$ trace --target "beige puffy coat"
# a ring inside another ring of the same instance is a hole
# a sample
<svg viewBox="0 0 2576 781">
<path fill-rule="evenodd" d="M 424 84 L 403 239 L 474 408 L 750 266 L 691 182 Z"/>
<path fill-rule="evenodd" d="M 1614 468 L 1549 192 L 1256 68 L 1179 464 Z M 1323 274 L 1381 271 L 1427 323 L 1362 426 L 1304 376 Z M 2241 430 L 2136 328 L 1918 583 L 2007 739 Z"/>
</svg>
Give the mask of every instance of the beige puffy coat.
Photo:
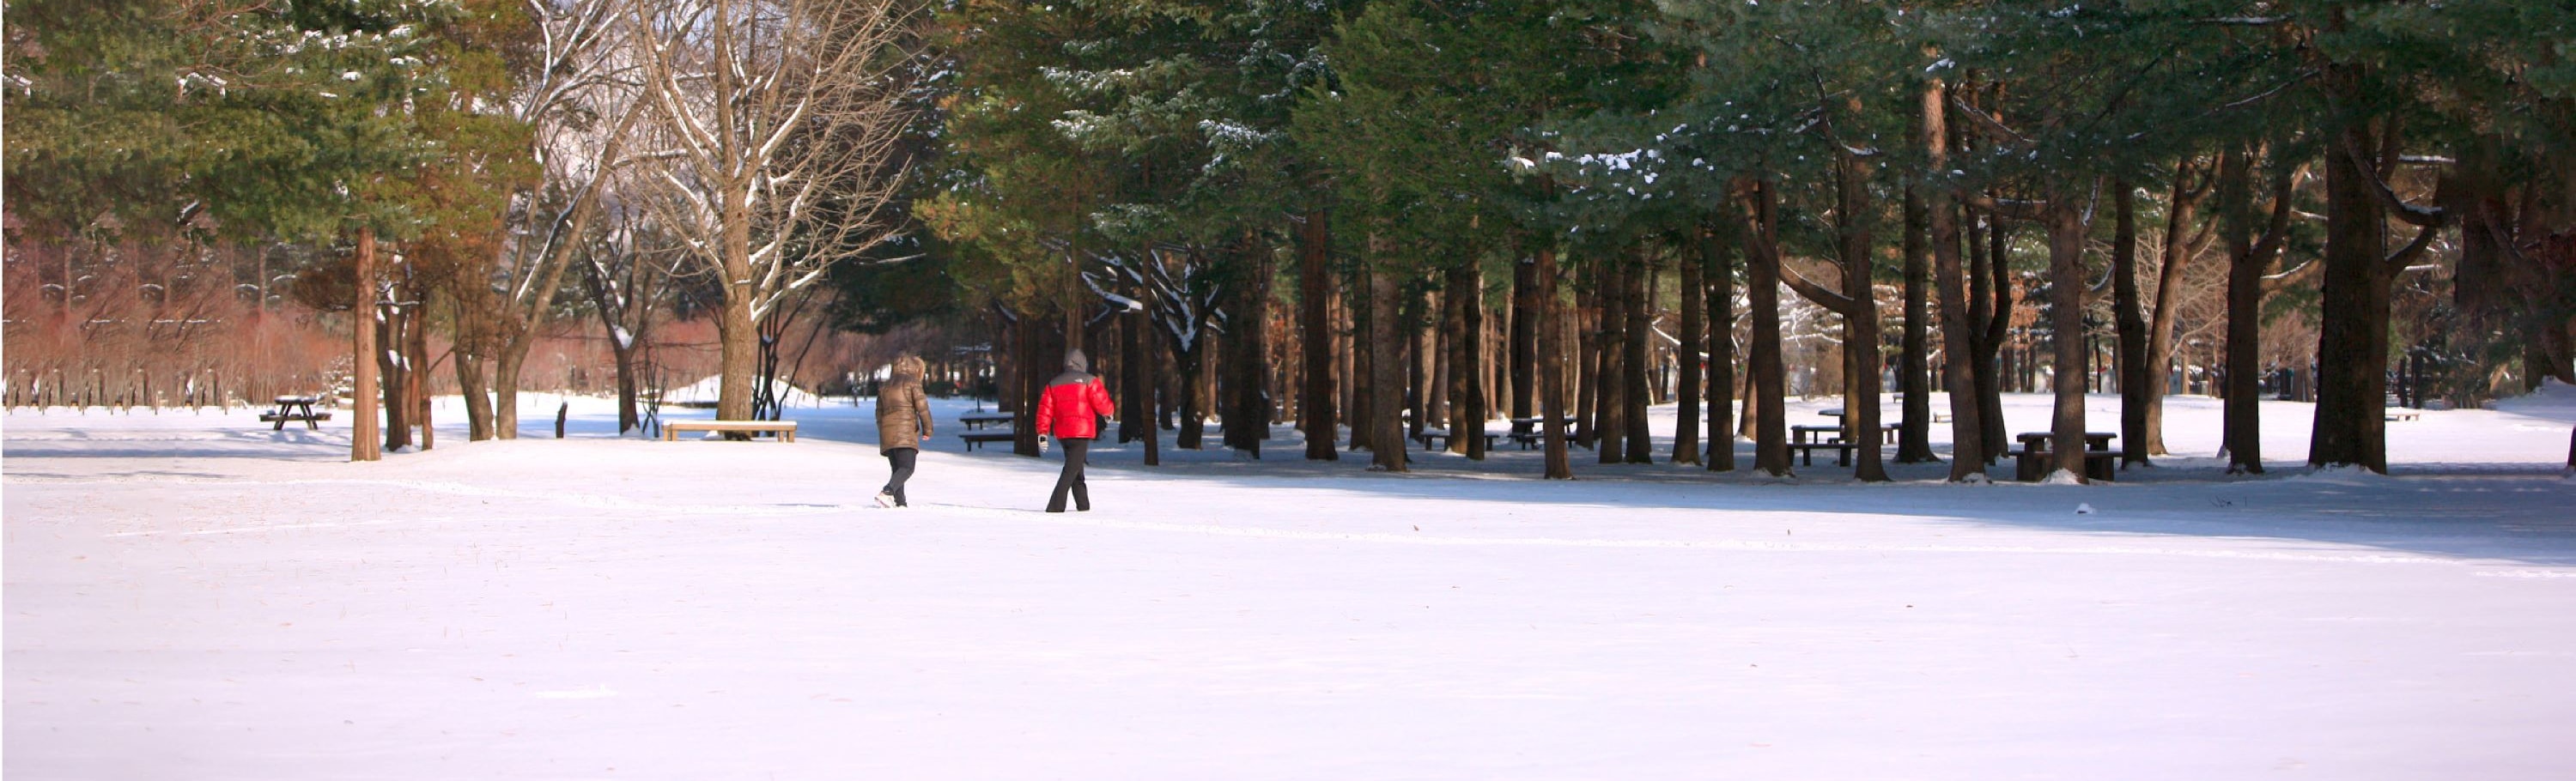
<svg viewBox="0 0 2576 781">
<path fill-rule="evenodd" d="M 932 419 L 921 384 L 921 372 L 916 362 L 898 362 L 894 378 L 880 389 L 875 413 L 881 453 L 902 448 L 919 448 L 921 439 L 933 433 Z"/>
</svg>

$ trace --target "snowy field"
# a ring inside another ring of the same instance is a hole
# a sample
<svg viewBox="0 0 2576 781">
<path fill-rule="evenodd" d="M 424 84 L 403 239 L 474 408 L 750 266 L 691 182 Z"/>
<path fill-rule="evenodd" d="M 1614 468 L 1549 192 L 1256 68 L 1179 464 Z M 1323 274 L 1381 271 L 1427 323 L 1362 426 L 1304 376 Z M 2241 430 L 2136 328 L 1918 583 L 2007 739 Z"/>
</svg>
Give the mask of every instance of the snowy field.
<svg viewBox="0 0 2576 781">
<path fill-rule="evenodd" d="M 2266 403 L 2268 475 L 2224 477 L 2214 400 L 2171 399 L 2167 438 L 2178 455 L 2103 486 L 1941 484 L 1946 465 L 1894 465 L 1897 484 L 1863 485 L 1822 462 L 1785 481 L 1666 465 L 1601 466 L 1576 450 L 1578 482 L 1537 481 L 1537 455 L 1508 448 L 1487 464 L 1428 454 L 1410 476 L 1365 473 L 1365 456 L 1310 464 L 1285 426 L 1262 461 L 1167 450 L 1158 470 L 1127 446 L 1095 452 L 1093 514 L 1039 514 L 1057 464 L 957 446 L 959 402 L 944 402 L 907 511 L 868 501 L 885 474 L 864 404 L 796 409 L 798 443 L 620 440 L 603 402 L 573 399 L 571 439 L 552 439 L 553 396 L 530 396 L 523 440 L 471 443 L 443 408 L 437 449 L 348 464 L 347 412 L 318 431 L 273 432 L 251 412 L 14 413 L 0 419 L 5 495 L 5 775 L 10 779 L 1978 779 L 2571 779 L 2576 767 L 2576 480 L 2563 475 L 2576 390 L 2557 386 L 2538 397 L 2388 424 L 2393 476 L 2308 473 L 2306 404 Z M 2042 428 L 2046 398 L 2013 396 L 2010 429 Z M 2095 398 L 2092 429 L 2116 430 L 2115 401 Z M 1834 400 L 1792 405 L 1802 423 Z"/>
</svg>

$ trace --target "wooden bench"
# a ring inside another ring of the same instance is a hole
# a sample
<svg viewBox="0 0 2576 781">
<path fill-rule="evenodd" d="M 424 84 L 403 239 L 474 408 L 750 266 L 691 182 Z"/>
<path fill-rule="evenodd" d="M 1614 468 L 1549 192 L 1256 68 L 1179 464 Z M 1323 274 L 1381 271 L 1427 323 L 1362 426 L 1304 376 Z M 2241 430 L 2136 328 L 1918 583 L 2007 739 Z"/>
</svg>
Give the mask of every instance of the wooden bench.
<svg viewBox="0 0 2576 781">
<path fill-rule="evenodd" d="M 968 451 L 972 451 L 982 444 L 992 442 L 1011 442 L 1017 437 L 1013 430 L 980 430 L 963 432 L 958 435 Z"/>
<path fill-rule="evenodd" d="M 1789 449 L 1800 457 L 1801 465 L 1812 465 L 1813 452 L 1817 449 L 1834 449 L 1837 454 L 1836 465 L 1841 466 L 1849 466 L 1855 449 L 1859 446 L 1855 443 L 1843 442 L 1838 439 L 1834 441 L 1820 442 L 1794 442 L 1788 444 Z"/>
<path fill-rule="evenodd" d="M 667 441 L 676 441 L 679 431 L 725 432 L 732 433 L 773 433 L 783 443 L 794 443 L 797 423 L 793 421 L 738 421 L 716 420 L 680 420 L 663 422 L 663 438 Z"/>
<path fill-rule="evenodd" d="M 2389 421 L 2410 421 L 2417 420 L 2420 416 L 2420 412 L 2410 409 L 2391 408 L 2384 411 L 2384 420 Z"/>
</svg>

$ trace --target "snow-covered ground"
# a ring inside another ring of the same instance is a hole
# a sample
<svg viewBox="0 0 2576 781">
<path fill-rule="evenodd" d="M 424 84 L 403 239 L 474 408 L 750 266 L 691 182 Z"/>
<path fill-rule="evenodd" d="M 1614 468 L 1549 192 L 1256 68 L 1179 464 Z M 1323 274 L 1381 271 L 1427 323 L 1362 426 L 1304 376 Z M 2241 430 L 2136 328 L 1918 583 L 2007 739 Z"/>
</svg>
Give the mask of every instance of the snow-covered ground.
<svg viewBox="0 0 2576 781">
<path fill-rule="evenodd" d="M 1409 476 L 1365 473 L 1365 455 L 1311 464 L 1285 426 L 1263 460 L 1165 449 L 1166 467 L 1142 468 L 1134 446 L 1096 451 L 1092 514 L 1039 514 L 1056 462 L 958 448 L 952 401 L 903 511 L 868 502 L 885 473 L 864 401 L 797 409 L 798 443 L 618 439 L 603 402 L 572 399 L 571 439 L 552 439 L 554 397 L 529 397 L 523 440 L 468 443 L 446 407 L 436 449 L 347 464 L 347 413 L 318 431 L 273 432 L 250 412 L 14 413 L 0 419 L 5 495 L 5 776 L 20 779 L 876 778 L 881 779 L 1999 779 L 2568 779 L 2576 763 L 2576 480 L 2562 476 L 2576 393 L 2558 388 L 2490 410 L 2436 411 L 2388 426 L 2393 476 L 2308 473 L 2306 404 L 2266 403 L 2266 476 L 2223 476 L 2214 400 L 2169 401 L 2169 459 L 2101 486 L 1943 484 L 1944 465 L 1896 465 L 1896 484 L 1861 485 L 1823 463 L 1785 481 L 1664 464 L 1601 466 L 1577 450 L 1577 482 L 1538 481 L 1536 455 L 1509 448 L 1485 464 L 1426 454 Z M 2011 398 L 2013 431 L 2044 425 L 2045 398 Z M 2097 398 L 2092 428 L 2116 430 L 2113 400 Z M 1800 421 L 1836 401 L 1793 404 Z"/>
</svg>

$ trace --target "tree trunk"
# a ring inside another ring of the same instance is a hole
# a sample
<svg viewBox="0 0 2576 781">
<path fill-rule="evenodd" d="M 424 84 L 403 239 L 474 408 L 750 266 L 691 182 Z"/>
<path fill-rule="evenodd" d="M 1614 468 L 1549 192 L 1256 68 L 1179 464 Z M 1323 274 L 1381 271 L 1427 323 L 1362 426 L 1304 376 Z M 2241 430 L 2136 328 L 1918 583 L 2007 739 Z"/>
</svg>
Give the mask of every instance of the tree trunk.
<svg viewBox="0 0 2576 781">
<path fill-rule="evenodd" d="M 1202 404 L 1207 345 L 1205 332 L 1197 332 L 1174 337 L 1171 353 L 1179 378 L 1180 389 L 1178 395 L 1179 406 L 1175 447 L 1186 450 L 1201 450 L 1204 446 L 1205 408 Z"/>
<path fill-rule="evenodd" d="M 2112 189 L 2115 207 L 2115 235 L 2112 247 L 2113 309 L 2116 343 L 2114 354 L 2120 400 L 2120 441 L 2124 443 L 2123 465 L 2148 463 L 2148 417 L 2149 373 L 2147 352 L 2148 326 L 2140 311 L 2140 294 L 2137 283 L 2136 252 L 2137 242 L 2134 189 L 2126 180 L 2115 180 Z M 2180 175 L 2188 167 L 2177 171 L 2174 194 L 2182 195 L 2183 181 Z M 2169 198 L 2168 212 L 2180 204 Z M 2173 238 L 2169 225 L 2167 239 Z"/>
<path fill-rule="evenodd" d="M 1246 234 L 1239 245 L 1238 263 L 1250 271 L 1231 286 L 1235 293 L 1235 311 L 1229 313 L 1231 324 L 1227 354 L 1235 371 L 1230 373 L 1233 406 L 1225 416 L 1223 435 L 1229 447 L 1259 459 L 1262 440 L 1269 438 L 1270 400 L 1266 385 L 1268 366 L 1266 334 L 1268 319 L 1270 264 L 1265 253 L 1253 250 L 1253 238 Z"/>
<path fill-rule="evenodd" d="M 352 444 L 351 461 L 376 461 L 381 459 L 378 396 L 380 391 L 377 362 L 374 357 L 377 347 L 375 267 L 376 242 L 373 227 L 361 227 L 358 236 L 355 263 L 355 296 L 351 312 L 354 320 L 353 333 Z"/>
<path fill-rule="evenodd" d="M 1335 401 L 1334 332 L 1329 307 L 1333 284 L 1327 268 L 1330 253 L 1329 214 L 1320 210 L 1307 212 L 1300 234 L 1300 311 L 1304 342 L 1304 378 L 1300 407 L 1300 421 L 1306 437 L 1306 458 L 1310 460 L 1338 460 L 1338 424 Z"/>
<path fill-rule="evenodd" d="M 2264 272 L 2271 260 L 2256 248 L 2250 193 L 2251 152 L 2241 149 L 2228 152 L 2223 159 L 2216 192 L 2229 259 L 2226 344 L 2223 372 L 2223 449 L 2229 459 L 2229 474 L 2261 474 L 2264 468 L 2261 460 L 2259 406 L 2260 360 L 2260 314 Z"/>
<path fill-rule="evenodd" d="M 1417 349 L 1423 369 L 1423 381 L 1419 388 L 1421 404 L 1418 429 L 1423 426 L 1447 427 L 1453 422 L 1450 418 L 1450 403 L 1456 366 L 1450 358 L 1457 335 L 1452 318 L 1455 311 L 1446 295 L 1433 291 L 1427 291 L 1421 303 L 1421 327 L 1418 331 Z"/>
<path fill-rule="evenodd" d="M 1776 197 L 1771 182 L 1756 179 L 1745 190 L 1746 228 L 1745 235 L 1748 263 L 1749 306 L 1753 309 L 1751 370 L 1754 386 L 1747 394 L 1756 407 L 1756 469 L 1776 477 L 1791 475 L 1790 454 L 1787 447 L 1778 291 L 1780 284 L 1780 259 L 1777 241 Z"/>
<path fill-rule="evenodd" d="M 1653 306 L 1651 280 L 1653 276 L 1651 248 L 1641 243 L 1637 250 L 1635 262 L 1623 276 L 1623 313 L 1628 321 L 1624 329 L 1626 340 L 1623 362 L 1625 369 L 1622 422 L 1627 427 L 1625 460 L 1629 463 L 1652 463 L 1651 430 L 1647 416 L 1656 386 L 1651 358 Z"/>
<path fill-rule="evenodd" d="M 1136 344 L 1131 375 L 1135 380 L 1127 392 L 1131 399 L 1131 408 L 1138 419 L 1139 436 L 1144 442 L 1143 465 L 1160 466 L 1160 439 L 1159 408 L 1164 378 L 1159 370 L 1165 351 L 1160 343 L 1162 334 L 1152 321 L 1150 312 L 1138 312 L 1130 317 L 1131 332 Z"/>
<path fill-rule="evenodd" d="M 2382 267 L 2386 255 L 2384 206 L 2364 172 L 2378 167 L 2377 144 L 2370 128 L 2358 124 L 2347 127 L 2326 146 L 2327 234 L 2323 259 L 2317 389 L 2309 463 L 2314 466 L 2358 465 L 2379 473 L 2386 473 L 2383 414 L 2391 275 Z M 2329 90 L 2338 89 L 2336 83 L 2358 80 L 2354 75 L 2336 73 L 2351 66 L 2329 66 Z"/>
<path fill-rule="evenodd" d="M 1985 462 L 1992 463 L 2001 456 L 2014 440 L 2007 429 L 2000 398 L 2009 377 L 2000 361 L 2008 345 L 2017 297 L 2009 272 L 2008 227 L 2000 218 L 1989 215 L 1984 237 L 1986 241 L 1979 310 L 1983 316 L 1977 319 L 1983 330 L 1979 340 L 1975 366 L 1978 378 L 1978 398 Z"/>
<path fill-rule="evenodd" d="M 1481 265 L 1472 262 L 1464 265 L 1449 294 L 1460 299 L 1459 308 L 1462 314 L 1462 329 L 1457 341 L 1460 347 L 1452 362 L 1456 373 L 1464 379 L 1453 396 L 1451 422 L 1453 439 L 1466 441 L 1463 451 L 1471 460 L 1483 460 L 1487 457 L 1486 425 L 1491 416 L 1485 366 L 1485 325 L 1482 295 L 1484 280 Z"/>
<path fill-rule="evenodd" d="M 454 353 L 456 374 L 469 425 L 469 441 L 484 441 L 495 438 L 491 388 L 485 380 L 486 358 L 460 350 Z"/>
<path fill-rule="evenodd" d="M 1599 437 L 1599 379 L 1603 355 L 1600 349 L 1603 324 L 1599 323 L 1600 296 L 1598 289 L 1599 265 L 1593 265 L 1575 272 L 1578 277 L 1589 278 L 1579 282 L 1575 297 L 1576 341 L 1579 351 L 1576 356 L 1574 436 L 1576 443 L 1586 447 L 1596 447 Z"/>
<path fill-rule="evenodd" d="M 1628 429 L 1626 419 L 1632 372 L 1628 362 L 1628 304 L 1626 278 L 1631 272 L 1616 252 L 1606 253 L 1599 259 L 1595 298 L 1599 303 L 1599 323 L 1595 328 L 1599 368 L 1595 376 L 1595 445 L 1597 461 L 1603 464 L 1616 464 L 1625 460 Z"/>
<path fill-rule="evenodd" d="M 1696 232 L 1700 261 L 1706 268 L 1706 281 L 1710 287 L 1705 304 L 1708 309 L 1707 409 L 1708 453 L 1706 464 L 1710 471 L 1733 471 L 1736 467 L 1733 420 L 1736 379 L 1734 345 L 1732 339 L 1732 271 L 1725 247 L 1712 227 L 1704 226 Z"/>
<path fill-rule="evenodd" d="M 2051 381 L 2054 394 L 2051 447 L 2055 469 L 2069 472 L 2082 480 L 2087 445 L 2085 407 L 2087 384 L 2083 370 L 2086 354 L 2082 317 L 2084 282 L 2082 256 L 2087 225 L 2081 201 L 2084 187 L 2063 187 L 2050 194 L 2045 215 L 2049 243 L 2054 364 Z"/>
<path fill-rule="evenodd" d="M 1541 320 L 1533 326 L 1540 339 L 1535 355 L 1541 430 L 1545 461 L 1544 474 L 1545 479 L 1572 479 L 1566 429 L 1567 415 L 1564 388 L 1564 312 L 1557 300 L 1557 259 L 1553 246 L 1542 246 L 1535 254 L 1532 271 L 1535 307 L 1532 313 Z"/>
<path fill-rule="evenodd" d="M 378 308 L 383 317 L 376 332 L 377 342 L 373 357 L 378 365 L 385 421 L 382 449 L 397 452 L 412 445 L 411 428 L 414 409 L 411 403 L 409 388 L 412 378 L 404 360 L 404 352 L 408 342 L 407 331 L 411 324 L 400 302 L 406 292 L 399 283 L 392 288 L 395 301 Z"/>
<path fill-rule="evenodd" d="M 1484 439 L 1484 422 L 1494 419 L 1494 395 L 1487 385 L 1492 379 L 1492 371 L 1486 371 L 1486 326 L 1484 322 L 1484 265 L 1469 264 L 1466 273 L 1466 334 L 1461 339 L 1466 345 L 1466 353 L 1458 357 L 1458 365 L 1466 376 L 1466 410 L 1450 410 L 1450 433 L 1466 438 L 1466 456 L 1474 461 L 1484 461 L 1486 446 Z"/>
<path fill-rule="evenodd" d="M 516 438 L 517 401 L 519 382 L 527 352 L 523 350 L 506 351 L 494 361 L 493 376 L 495 407 L 495 434 L 498 439 L 511 440 Z"/>
<path fill-rule="evenodd" d="M 1357 299 L 1347 310 L 1351 326 L 1346 352 L 1351 368 L 1349 373 L 1350 405 L 1352 425 L 1350 448 L 1376 450 L 1375 380 L 1377 356 L 1381 352 L 1374 339 L 1376 335 L 1373 312 L 1376 306 L 1373 274 L 1363 271 L 1350 280 L 1349 288 Z"/>
<path fill-rule="evenodd" d="M 1401 337 L 1399 284 L 1393 272 L 1383 269 L 1371 269 L 1369 275 L 1371 370 L 1370 395 L 1372 471 L 1408 472 L 1406 445 L 1400 413 L 1403 407 L 1405 365 L 1401 355 L 1405 341 Z"/>
<path fill-rule="evenodd" d="M 2162 257 L 2149 327 L 2142 379 L 2146 385 L 2144 400 L 2146 406 L 2143 442 L 2147 456 L 2165 455 L 2169 452 L 2162 438 L 2162 410 L 2173 368 L 2178 311 L 2184 270 L 2200 248 L 2181 238 L 2190 226 L 2199 203 L 2199 196 L 2188 196 L 2179 184 L 2183 170 L 2207 170 L 2177 166 L 2177 187 L 2170 199 Z M 2134 449 L 2140 442 L 2132 442 L 2129 449 Z"/>
<path fill-rule="evenodd" d="M 408 329 L 405 344 L 406 362 L 410 365 L 405 390 L 407 402 L 414 411 L 413 423 L 419 427 L 419 445 L 422 450 L 433 449 L 435 439 L 430 400 L 427 391 L 430 366 L 427 333 L 429 329 L 429 301 L 432 291 L 427 285 L 416 285 L 413 297 L 415 304 L 412 327 Z"/>
<path fill-rule="evenodd" d="M 1881 330 L 1874 286 L 1874 249 L 1868 214 L 1872 212 L 1867 189 L 1868 164 L 1855 154 L 1837 154 L 1838 246 L 1842 271 L 1843 319 L 1846 327 L 1845 430 L 1846 441 L 1858 444 L 1854 459 L 1855 477 L 1864 482 L 1888 482 L 1881 451 L 1882 436 L 1880 406 L 1883 387 L 1880 356 Z"/>
<path fill-rule="evenodd" d="M 1939 461 L 1929 446 L 1928 433 L 1931 425 L 1928 304 L 1930 279 L 1929 253 L 1925 238 L 1929 217 L 1919 182 L 1909 181 L 1905 187 L 1902 249 L 1904 268 L 1903 330 L 1901 336 L 1899 391 L 1903 397 L 1897 463 L 1919 463 Z"/>
<path fill-rule="evenodd" d="M 1680 294 L 1679 331 L 1676 350 L 1678 364 L 1672 462 L 1678 464 L 1701 464 L 1701 381 L 1703 373 L 1706 323 L 1705 240 L 1694 229 L 1692 241 L 1678 261 Z"/>
<path fill-rule="evenodd" d="M 1539 297 L 1536 260 L 1534 256 L 1530 259 L 1514 261 L 1513 309 L 1510 324 L 1510 411 L 1513 419 L 1533 417 L 1536 389 L 1536 368 L 1541 320 L 1539 313 L 1546 305 Z"/>
<path fill-rule="evenodd" d="M 1430 422 L 1429 405 L 1433 392 L 1430 386 L 1433 358 L 1429 321 L 1436 310 L 1430 309 L 1427 290 L 1422 297 L 1403 296 L 1400 307 L 1399 333 L 1402 339 L 1403 371 L 1399 373 L 1404 382 L 1405 436 L 1417 437 Z"/>
</svg>

